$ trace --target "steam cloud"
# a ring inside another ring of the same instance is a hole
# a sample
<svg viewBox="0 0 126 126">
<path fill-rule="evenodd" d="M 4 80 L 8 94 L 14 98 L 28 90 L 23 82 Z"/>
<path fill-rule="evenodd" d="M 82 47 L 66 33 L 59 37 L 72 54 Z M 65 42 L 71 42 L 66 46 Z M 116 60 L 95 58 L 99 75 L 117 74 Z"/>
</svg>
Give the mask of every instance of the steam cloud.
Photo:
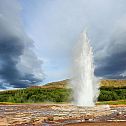
<svg viewBox="0 0 126 126">
<path fill-rule="evenodd" d="M 15 0 L 12 1 L 8 0 L 0 0 L 0 88 L 5 89 L 9 86 L 12 87 L 17 88 L 21 88 L 26 87 L 32 84 L 36 84 L 37 82 L 41 82 L 43 78 L 43 73 L 41 69 L 41 67 L 42 61 L 38 59 L 33 51 L 32 51 L 34 47 L 33 45 L 33 41 L 27 36 L 23 28 L 23 26 L 20 17 L 20 13 L 21 9 L 19 3 Z"/>
</svg>

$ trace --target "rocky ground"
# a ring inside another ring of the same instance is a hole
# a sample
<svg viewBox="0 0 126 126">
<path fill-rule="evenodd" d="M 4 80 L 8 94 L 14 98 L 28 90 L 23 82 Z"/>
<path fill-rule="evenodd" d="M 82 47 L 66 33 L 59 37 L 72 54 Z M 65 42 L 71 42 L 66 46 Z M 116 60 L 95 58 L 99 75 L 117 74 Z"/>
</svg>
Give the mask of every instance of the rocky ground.
<svg viewBox="0 0 126 126">
<path fill-rule="evenodd" d="M 49 126 L 61 126 L 65 125 L 76 126 L 76 124 L 81 126 L 84 122 L 86 125 L 87 126 L 95 126 L 96 123 L 97 125 L 97 126 L 101 126 L 99 124 L 109 126 L 109 124 L 113 123 L 113 126 L 117 124 L 120 126 L 126 125 L 126 106 L 124 105 L 120 106 L 122 105 L 116 106 L 100 105 L 93 107 L 79 107 L 69 104 L 26 104 L 20 105 L 22 104 L 18 105 L 0 105 L 0 125 L 3 126 Z"/>
</svg>

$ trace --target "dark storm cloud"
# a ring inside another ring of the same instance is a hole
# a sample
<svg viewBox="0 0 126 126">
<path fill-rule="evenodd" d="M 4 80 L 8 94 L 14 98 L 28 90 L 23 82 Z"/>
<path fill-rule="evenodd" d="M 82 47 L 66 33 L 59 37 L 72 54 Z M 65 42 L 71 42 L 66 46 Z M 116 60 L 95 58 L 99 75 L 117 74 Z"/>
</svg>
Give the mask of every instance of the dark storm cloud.
<svg viewBox="0 0 126 126">
<path fill-rule="evenodd" d="M 112 38 L 108 41 L 110 41 L 107 49 L 106 50 L 107 56 L 106 56 L 101 60 L 97 62 L 99 66 L 95 69 L 95 73 L 97 76 L 101 76 L 105 78 L 114 79 L 126 79 L 126 72 L 125 74 L 126 68 L 126 27 L 125 27 L 121 29 L 120 28 L 116 31 L 114 33 L 112 36 Z"/>
<path fill-rule="evenodd" d="M 43 74 L 41 70 L 41 63 L 43 63 L 39 60 L 38 59 L 32 50 L 33 46 L 33 43 L 29 38 L 24 31 L 23 26 L 21 22 L 20 15 L 20 8 L 19 3 L 15 0 L 11 3 L 10 0 L 6 0 L 2 1 L 2 0 L 0 2 L 0 84 L 0 88 L 4 89 L 9 87 L 8 86 L 12 87 L 21 88 L 29 86 L 38 82 L 41 82 L 43 78 Z"/>
<path fill-rule="evenodd" d="M 100 65 L 97 69 L 96 67 L 96 73 L 94 73 L 98 76 L 101 76 L 109 78 L 109 75 L 111 79 L 113 75 L 113 78 L 116 78 L 117 76 L 118 74 L 118 76 L 126 70 L 126 51 L 124 52 L 116 53 L 111 55 L 105 59 L 101 62 L 99 62 L 103 65 L 101 67 Z"/>
</svg>

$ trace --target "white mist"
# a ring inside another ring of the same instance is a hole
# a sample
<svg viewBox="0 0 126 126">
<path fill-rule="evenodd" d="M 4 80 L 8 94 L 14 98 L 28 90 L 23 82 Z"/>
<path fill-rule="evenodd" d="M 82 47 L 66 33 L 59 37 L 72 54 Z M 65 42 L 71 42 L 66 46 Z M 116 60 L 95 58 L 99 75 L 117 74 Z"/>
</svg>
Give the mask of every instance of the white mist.
<svg viewBox="0 0 126 126">
<path fill-rule="evenodd" d="M 73 88 L 74 96 L 74 101 L 76 105 L 81 106 L 94 106 L 97 98 L 98 90 L 97 83 L 95 79 L 94 73 L 93 56 L 92 48 L 91 47 L 86 33 L 84 31 L 81 35 L 76 47 L 74 57 L 73 74 L 73 78 L 71 82 Z"/>
</svg>

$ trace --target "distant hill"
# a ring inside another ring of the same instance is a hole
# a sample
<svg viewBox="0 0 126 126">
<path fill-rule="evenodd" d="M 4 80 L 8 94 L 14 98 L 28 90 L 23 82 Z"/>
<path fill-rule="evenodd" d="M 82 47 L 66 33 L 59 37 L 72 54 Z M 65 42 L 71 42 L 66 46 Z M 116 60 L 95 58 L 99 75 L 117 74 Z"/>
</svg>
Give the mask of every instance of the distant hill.
<svg viewBox="0 0 126 126">
<path fill-rule="evenodd" d="M 50 89 L 63 89 L 70 88 L 69 85 L 69 79 L 64 80 L 55 82 L 48 83 L 42 86 L 33 86 L 27 88 L 37 88 Z"/>
<path fill-rule="evenodd" d="M 70 83 L 69 85 L 70 81 L 71 80 L 67 79 L 65 80 L 54 82 L 48 83 L 42 86 L 33 86 L 30 88 L 44 88 L 49 89 L 47 88 L 52 89 L 57 89 L 66 88 L 70 88 Z M 118 88 L 125 87 L 126 87 L 126 80 L 102 80 L 99 82 L 100 84 L 99 83 L 100 87 L 113 87 L 117 88 L 120 87 Z"/>
<path fill-rule="evenodd" d="M 122 87 L 126 87 L 126 80 L 101 80 L 100 85 L 102 87 L 117 87 L 121 88 Z"/>
<path fill-rule="evenodd" d="M 42 88 L 69 88 L 69 79 L 64 80 L 55 82 L 53 82 L 49 83 L 42 86 Z"/>
</svg>

